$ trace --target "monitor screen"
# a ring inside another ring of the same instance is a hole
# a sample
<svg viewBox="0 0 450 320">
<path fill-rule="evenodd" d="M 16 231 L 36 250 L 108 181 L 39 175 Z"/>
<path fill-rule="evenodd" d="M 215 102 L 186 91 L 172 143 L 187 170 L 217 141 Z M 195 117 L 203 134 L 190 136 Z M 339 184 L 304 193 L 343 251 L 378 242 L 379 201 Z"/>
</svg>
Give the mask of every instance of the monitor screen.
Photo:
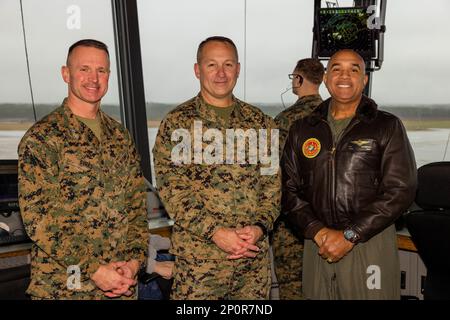
<svg viewBox="0 0 450 320">
<path fill-rule="evenodd" d="M 360 54 L 363 58 L 369 60 L 375 57 L 375 39 L 373 30 L 368 28 L 367 23 L 369 16 L 365 8 L 321 8 L 319 11 L 319 26 L 318 30 L 319 34 L 318 53 L 319 57 L 331 57 L 337 50 L 349 48 L 354 50 Z"/>
<path fill-rule="evenodd" d="M 17 160 L 0 160 L 0 208 L 3 205 L 7 205 L 6 202 L 17 202 L 18 194 L 18 170 L 17 166 L 18 166 Z"/>
<path fill-rule="evenodd" d="M 0 174 L 0 202 L 17 200 L 18 196 L 18 189 L 17 174 Z"/>
<path fill-rule="evenodd" d="M 18 184 L 17 161 L 3 160 L 5 161 L 0 161 L 0 246 L 29 240 L 25 231 L 20 213 L 18 201 Z"/>
</svg>

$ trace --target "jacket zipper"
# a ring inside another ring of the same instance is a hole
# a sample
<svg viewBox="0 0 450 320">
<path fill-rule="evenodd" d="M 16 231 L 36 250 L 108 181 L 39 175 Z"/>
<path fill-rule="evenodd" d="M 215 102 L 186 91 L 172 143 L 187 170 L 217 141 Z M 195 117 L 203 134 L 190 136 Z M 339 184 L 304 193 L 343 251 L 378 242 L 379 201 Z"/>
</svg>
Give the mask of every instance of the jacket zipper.
<svg viewBox="0 0 450 320">
<path fill-rule="evenodd" d="M 330 197 L 329 199 L 330 203 L 330 207 L 333 219 L 331 219 L 335 222 L 337 221 L 336 198 L 336 167 L 335 162 L 336 150 L 339 144 L 340 143 L 336 144 L 334 140 L 332 131 L 330 126 L 327 121 L 322 119 L 326 124 L 329 130 L 330 135 L 332 143 L 332 148 L 330 152 L 329 165 L 329 180 L 330 178 L 329 191 Z M 360 122 L 358 119 L 353 120 L 355 121 L 351 120 L 350 124 L 345 128 L 343 132 L 339 141 L 340 142 L 344 137 L 354 126 Z"/>
<path fill-rule="evenodd" d="M 329 130 L 329 135 L 331 139 L 332 143 L 332 148 L 330 152 L 330 156 L 328 161 L 329 175 L 329 204 L 331 211 L 332 216 L 332 220 L 334 221 L 336 216 L 335 201 L 335 161 L 336 145 L 333 138 L 333 134 L 331 130 L 331 128 L 327 121 L 323 120 L 326 124 Z"/>
</svg>

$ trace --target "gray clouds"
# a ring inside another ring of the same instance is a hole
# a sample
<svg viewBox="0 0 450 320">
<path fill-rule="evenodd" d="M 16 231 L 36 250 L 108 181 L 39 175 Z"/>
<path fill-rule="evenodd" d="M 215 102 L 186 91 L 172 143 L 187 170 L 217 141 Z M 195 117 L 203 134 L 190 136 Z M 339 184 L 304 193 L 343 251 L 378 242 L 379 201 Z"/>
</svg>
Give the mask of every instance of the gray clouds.
<svg viewBox="0 0 450 320">
<path fill-rule="evenodd" d="M 286 75 L 292 71 L 297 60 L 311 55 L 313 11 L 313 1 L 283 0 L 247 0 L 246 4 L 241 0 L 197 0 L 193 1 L 177 0 L 138 0 L 146 101 L 180 103 L 197 93 L 199 86 L 193 72 L 196 50 L 199 42 L 210 35 L 219 34 L 232 38 L 238 47 L 242 68 L 235 95 L 250 102 L 281 103 L 280 94 L 290 83 Z M 450 3 L 445 0 L 435 0 L 427 2 L 416 0 L 397 0 L 388 2 L 387 7 L 385 45 L 385 61 L 381 70 L 375 73 L 373 79 L 373 97 L 380 103 L 393 104 L 448 103 L 450 99 L 450 81 L 446 78 L 450 68 L 450 45 L 448 41 L 450 34 L 450 25 L 445 21 L 450 8 Z M 39 103 L 60 102 L 66 94 L 67 89 L 60 76 L 60 67 L 64 64 L 68 47 L 78 39 L 92 37 L 103 41 L 109 45 L 112 55 L 112 74 L 109 92 L 103 101 L 116 104 L 118 100 L 112 19 L 110 1 L 66 0 L 23 0 L 25 19 L 35 102 Z M 19 0 L 1 0 L 0 5 L 0 56 L 2 60 L 0 67 L 0 102 L 30 102 L 21 24 Z M 81 30 L 69 30 L 65 24 L 69 15 L 66 10 L 73 3 L 81 8 Z M 296 98 L 288 92 L 283 98 L 291 102 Z"/>
</svg>

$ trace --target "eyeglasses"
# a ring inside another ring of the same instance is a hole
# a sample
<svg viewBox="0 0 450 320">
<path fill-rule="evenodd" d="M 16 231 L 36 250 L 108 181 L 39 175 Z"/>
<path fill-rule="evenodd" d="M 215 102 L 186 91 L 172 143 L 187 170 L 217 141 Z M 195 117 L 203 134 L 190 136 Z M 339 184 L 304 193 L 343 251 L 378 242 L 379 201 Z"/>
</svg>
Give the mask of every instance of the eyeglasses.
<svg viewBox="0 0 450 320">
<path fill-rule="evenodd" d="M 300 86 L 303 82 L 303 77 L 301 75 L 297 74 L 288 74 L 289 79 L 294 80 L 292 79 L 296 78 L 299 80 Z"/>
<path fill-rule="evenodd" d="M 289 79 L 291 79 L 291 80 L 295 78 L 302 79 L 304 78 L 300 75 L 298 74 L 288 74 Z"/>
</svg>

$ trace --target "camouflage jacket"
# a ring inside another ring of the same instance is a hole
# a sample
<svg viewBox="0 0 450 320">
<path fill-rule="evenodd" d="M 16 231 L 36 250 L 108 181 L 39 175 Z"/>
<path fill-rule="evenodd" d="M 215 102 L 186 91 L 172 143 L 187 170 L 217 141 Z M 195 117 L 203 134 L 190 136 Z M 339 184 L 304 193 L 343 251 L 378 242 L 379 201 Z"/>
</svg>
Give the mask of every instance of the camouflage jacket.
<svg viewBox="0 0 450 320">
<path fill-rule="evenodd" d="M 280 113 L 275 117 L 275 121 L 280 131 L 280 151 L 282 152 L 283 148 L 289 132 L 291 125 L 297 120 L 305 117 L 312 113 L 316 107 L 322 103 L 321 95 L 309 95 L 300 98 L 290 107 Z"/>
<path fill-rule="evenodd" d="M 63 299 L 67 298 L 84 299 L 100 299 L 104 297 L 102 292 L 89 278 L 100 265 L 115 261 L 136 259 L 145 263 L 149 233 L 147 221 L 145 187 L 140 168 L 140 159 L 128 131 L 120 124 L 101 111 L 101 142 L 97 139 L 92 131 L 75 117 L 64 101 L 63 105 L 32 126 L 23 137 L 19 145 L 19 203 L 26 231 L 33 241 L 31 265 L 31 281 L 28 291 L 33 297 Z M 68 273 L 68 266 L 77 266 L 80 271 L 81 289 L 68 289 L 67 282 L 73 280 Z"/>
<path fill-rule="evenodd" d="M 210 259 L 226 259 L 227 254 L 216 246 L 210 238 L 219 227 L 228 227 L 232 228 L 261 223 L 270 231 L 279 213 L 280 191 L 280 180 L 279 167 L 277 162 L 274 174 L 268 175 L 261 174 L 261 168 L 267 164 L 261 164 L 260 159 L 253 165 L 250 161 L 240 164 L 233 162 L 226 164 L 229 160 L 214 164 L 196 163 L 194 153 L 210 148 L 203 137 L 203 145 L 200 141 L 200 148 L 195 147 L 195 141 L 189 151 L 191 163 L 176 164 L 172 158 L 172 151 L 176 144 L 173 140 L 175 129 L 183 129 L 195 140 L 195 122 L 201 121 L 200 134 L 210 129 L 217 129 L 225 136 L 226 129 L 259 130 L 266 132 L 276 127 L 274 121 L 258 109 L 235 98 L 235 107 L 230 116 L 228 124 L 207 106 L 200 94 L 171 111 L 161 123 L 153 151 L 157 183 L 160 197 L 169 215 L 175 222 L 172 232 L 172 253 L 187 258 Z M 268 254 L 268 240 L 265 236 L 256 244 L 262 248 L 261 254 Z M 246 151 L 250 148 L 247 142 Z"/>
</svg>

